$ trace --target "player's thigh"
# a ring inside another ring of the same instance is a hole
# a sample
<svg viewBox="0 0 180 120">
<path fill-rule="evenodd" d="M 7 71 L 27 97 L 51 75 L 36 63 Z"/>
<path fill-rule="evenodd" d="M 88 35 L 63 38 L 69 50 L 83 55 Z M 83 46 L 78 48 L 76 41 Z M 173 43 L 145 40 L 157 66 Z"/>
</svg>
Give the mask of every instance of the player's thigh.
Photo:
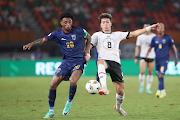
<svg viewBox="0 0 180 120">
<path fill-rule="evenodd" d="M 60 76 L 54 75 L 50 86 L 50 89 L 55 90 L 59 84 L 63 81 L 64 77 L 62 76 Z"/>
<path fill-rule="evenodd" d="M 81 76 L 83 72 L 82 70 L 77 70 L 73 71 L 73 72 L 71 76 L 70 84 L 73 86 L 75 86 L 77 82 Z"/>
<path fill-rule="evenodd" d="M 115 81 L 113 83 L 115 87 L 117 93 L 123 95 L 124 93 L 124 83 L 123 82 Z"/>
<path fill-rule="evenodd" d="M 105 69 L 107 69 L 107 65 L 105 61 L 106 60 L 100 59 L 97 61 L 97 68 L 99 64 L 103 64 L 105 67 Z"/>
<path fill-rule="evenodd" d="M 141 59 L 140 62 L 140 73 L 143 74 L 144 74 L 146 70 L 147 62 L 143 59 Z"/>
<path fill-rule="evenodd" d="M 154 66 L 155 65 L 154 60 L 153 62 L 149 62 L 147 63 L 148 65 L 148 74 L 152 75 L 153 74 Z"/>
</svg>

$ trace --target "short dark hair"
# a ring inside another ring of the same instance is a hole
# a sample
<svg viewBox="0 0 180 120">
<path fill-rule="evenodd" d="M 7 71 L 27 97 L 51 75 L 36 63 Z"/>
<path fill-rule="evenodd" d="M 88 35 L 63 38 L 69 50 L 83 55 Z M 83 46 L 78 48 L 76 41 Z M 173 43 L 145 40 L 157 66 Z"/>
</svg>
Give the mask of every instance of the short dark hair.
<svg viewBox="0 0 180 120">
<path fill-rule="evenodd" d="M 73 21 L 73 14 L 69 12 L 65 12 L 61 14 L 59 18 L 60 22 L 63 18 L 71 18 Z"/>
<path fill-rule="evenodd" d="M 101 19 L 105 18 L 109 18 L 111 22 L 112 18 L 112 15 L 108 13 L 102 13 L 98 18 L 100 21 L 101 23 Z"/>
</svg>

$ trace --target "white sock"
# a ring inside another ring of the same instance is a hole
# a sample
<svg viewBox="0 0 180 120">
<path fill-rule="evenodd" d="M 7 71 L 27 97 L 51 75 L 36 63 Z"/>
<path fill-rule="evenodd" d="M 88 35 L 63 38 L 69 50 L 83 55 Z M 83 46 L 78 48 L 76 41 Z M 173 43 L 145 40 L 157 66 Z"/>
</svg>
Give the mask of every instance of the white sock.
<svg viewBox="0 0 180 120">
<path fill-rule="evenodd" d="M 105 66 L 103 64 L 99 64 L 98 67 L 98 74 L 101 85 L 101 89 L 107 89 L 106 79 L 106 75 Z"/>
<path fill-rule="evenodd" d="M 162 91 L 161 89 L 161 93 L 166 93 L 164 88 Z"/>
<path fill-rule="evenodd" d="M 147 84 L 146 89 L 150 89 L 153 81 L 153 75 L 147 75 Z"/>
<path fill-rule="evenodd" d="M 116 110 L 120 110 L 122 104 L 124 100 L 124 95 L 118 95 L 116 92 Z"/>
<path fill-rule="evenodd" d="M 144 84 L 145 74 L 141 75 L 142 74 L 139 74 L 139 78 L 140 86 L 143 86 L 144 88 Z"/>
</svg>

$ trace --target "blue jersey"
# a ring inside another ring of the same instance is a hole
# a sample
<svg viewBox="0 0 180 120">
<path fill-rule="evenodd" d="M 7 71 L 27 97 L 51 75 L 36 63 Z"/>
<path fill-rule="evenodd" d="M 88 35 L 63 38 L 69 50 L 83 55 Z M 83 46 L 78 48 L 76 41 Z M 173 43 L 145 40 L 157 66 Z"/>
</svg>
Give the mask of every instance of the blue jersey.
<svg viewBox="0 0 180 120">
<path fill-rule="evenodd" d="M 163 37 L 161 37 L 155 36 L 152 40 L 150 46 L 150 47 L 154 47 L 155 49 L 156 57 L 156 61 L 168 61 L 169 59 L 169 51 L 170 47 L 174 44 L 174 42 L 171 36 L 165 34 Z"/>
<path fill-rule="evenodd" d="M 84 60 L 83 46 L 83 42 L 82 38 L 87 38 L 88 34 L 86 31 L 87 30 L 81 29 L 83 28 L 75 27 L 73 26 L 71 31 L 68 33 L 64 33 L 62 28 L 59 29 L 54 31 L 45 37 L 48 39 L 48 40 L 57 42 L 57 43 L 61 50 L 63 54 L 63 59 L 66 60 L 73 60 L 77 58 L 83 58 Z"/>
</svg>

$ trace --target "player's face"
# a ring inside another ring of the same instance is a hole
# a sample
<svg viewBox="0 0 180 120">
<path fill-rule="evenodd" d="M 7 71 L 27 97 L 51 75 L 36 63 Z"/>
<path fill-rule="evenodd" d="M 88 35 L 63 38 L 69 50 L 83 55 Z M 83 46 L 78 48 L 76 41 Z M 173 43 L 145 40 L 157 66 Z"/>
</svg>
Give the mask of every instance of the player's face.
<svg viewBox="0 0 180 120">
<path fill-rule="evenodd" d="M 163 25 L 159 25 L 157 28 L 157 33 L 160 34 L 164 33 L 165 30 Z"/>
<path fill-rule="evenodd" d="M 104 18 L 102 19 L 101 20 L 101 24 L 100 24 L 103 32 L 111 32 L 111 28 L 112 24 L 109 18 Z"/>
<path fill-rule="evenodd" d="M 69 31 L 70 31 L 72 27 L 72 23 L 73 23 L 71 18 L 63 18 L 60 23 L 62 26 L 64 30 Z"/>
</svg>

